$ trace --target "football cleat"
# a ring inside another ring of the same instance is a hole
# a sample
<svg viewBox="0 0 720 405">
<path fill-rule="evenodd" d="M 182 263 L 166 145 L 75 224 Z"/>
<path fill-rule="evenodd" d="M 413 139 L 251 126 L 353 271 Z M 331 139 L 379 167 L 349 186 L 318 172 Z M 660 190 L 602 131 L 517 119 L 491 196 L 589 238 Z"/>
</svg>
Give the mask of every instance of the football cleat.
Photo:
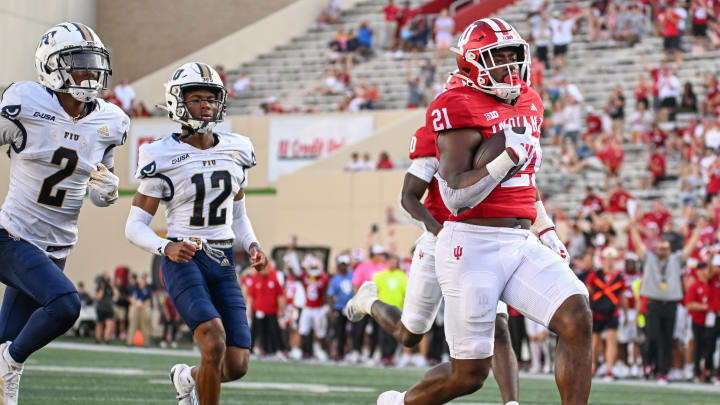
<svg viewBox="0 0 720 405">
<path fill-rule="evenodd" d="M 23 370 L 23 365 L 16 362 L 11 359 L 8 350 L 11 342 L 6 342 L 0 345 L 0 404 L 7 405 L 17 405 L 18 401 L 20 380 Z"/>
<path fill-rule="evenodd" d="M 197 405 L 199 404 L 195 390 L 194 383 L 186 378 L 181 377 L 185 373 L 190 373 L 190 366 L 183 364 L 177 364 L 171 368 L 170 375 L 171 382 L 175 388 L 177 394 L 176 398 L 178 399 L 178 405 Z"/>
<path fill-rule="evenodd" d="M 378 298 L 378 292 L 376 283 L 371 281 L 367 282 L 364 282 L 353 297 L 348 301 L 344 309 L 345 316 L 352 322 L 358 322 L 366 315 L 371 315 L 371 306 Z"/>
</svg>

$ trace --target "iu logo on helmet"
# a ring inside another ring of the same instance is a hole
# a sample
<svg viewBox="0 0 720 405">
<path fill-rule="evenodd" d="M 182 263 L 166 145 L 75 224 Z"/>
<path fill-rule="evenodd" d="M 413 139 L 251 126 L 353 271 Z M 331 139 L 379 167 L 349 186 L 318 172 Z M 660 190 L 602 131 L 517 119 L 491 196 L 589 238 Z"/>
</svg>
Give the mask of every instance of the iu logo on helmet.
<svg viewBox="0 0 720 405">
<path fill-rule="evenodd" d="M 463 247 L 460 245 L 459 245 L 455 247 L 453 252 L 456 259 L 456 260 L 460 260 L 461 255 L 462 257 Z"/>
</svg>

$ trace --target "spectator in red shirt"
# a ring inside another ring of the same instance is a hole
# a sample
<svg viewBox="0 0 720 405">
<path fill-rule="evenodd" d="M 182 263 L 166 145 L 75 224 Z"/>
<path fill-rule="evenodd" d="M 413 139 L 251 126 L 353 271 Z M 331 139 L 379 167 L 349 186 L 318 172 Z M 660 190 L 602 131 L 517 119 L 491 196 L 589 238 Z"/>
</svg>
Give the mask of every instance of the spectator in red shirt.
<svg viewBox="0 0 720 405">
<path fill-rule="evenodd" d="M 641 223 L 646 224 L 649 222 L 655 222 L 661 234 L 666 227 L 666 226 L 672 219 L 672 215 L 662 203 L 659 199 L 653 200 L 652 210 L 644 214 L 642 218 Z"/>
<path fill-rule="evenodd" d="M 686 298 L 687 308 L 692 321 L 692 329 L 694 340 L 693 363 L 694 361 L 694 374 L 698 382 L 708 382 L 714 369 L 713 362 L 713 357 L 715 349 L 715 321 L 716 314 L 713 312 L 711 307 L 714 289 L 711 283 L 711 271 L 706 263 L 699 263 L 696 269 L 696 281 L 690 285 L 686 293 Z M 701 359 L 705 359 L 705 368 L 701 371 L 700 364 Z"/>
<path fill-rule="evenodd" d="M 589 138 L 602 132 L 602 118 L 594 112 L 593 106 L 587 106 L 586 109 L 586 131 L 583 135 L 583 139 L 587 140 Z"/>
<path fill-rule="evenodd" d="M 582 202 L 582 207 L 581 211 L 584 216 L 590 215 L 590 213 L 601 214 L 605 209 L 602 199 L 595 194 L 592 187 L 588 186 L 586 189 L 586 195 Z"/>
<path fill-rule="evenodd" d="M 283 349 L 282 337 L 278 320 L 278 314 L 284 312 L 285 302 L 285 293 L 278 279 L 276 270 L 269 264 L 262 270 L 251 276 L 250 280 L 245 282 L 248 290 L 248 305 L 252 312 L 252 330 L 253 342 L 259 341 L 264 355 L 271 355 Z"/>
<path fill-rule="evenodd" d="M 380 153 L 379 160 L 378 160 L 376 168 L 379 170 L 384 169 L 393 169 L 394 167 L 393 163 L 389 156 L 390 155 L 386 152 L 384 151 Z"/>
<path fill-rule="evenodd" d="M 662 180 L 666 179 L 666 163 L 665 158 L 662 152 L 658 149 L 656 147 L 654 143 L 650 143 L 650 155 L 648 159 L 648 170 L 652 173 L 651 182 L 647 182 L 644 188 L 650 188 L 650 184 L 654 187 Z"/>
<path fill-rule="evenodd" d="M 390 49 L 395 50 L 397 46 L 398 15 L 400 11 L 398 7 L 394 5 L 394 0 L 389 0 L 387 5 L 383 9 L 385 24 L 385 36 L 379 44 L 386 49 Z"/>
<path fill-rule="evenodd" d="M 616 180 L 615 186 L 612 193 L 608 199 L 608 211 L 612 214 L 624 213 L 629 215 L 630 217 L 634 216 L 634 211 L 636 206 L 636 202 L 633 196 L 626 190 L 622 186 L 621 182 Z"/>
<path fill-rule="evenodd" d="M 672 4 L 668 4 L 665 10 L 659 14 L 658 19 L 659 24 L 661 25 L 662 35 L 664 39 L 664 49 L 667 62 L 670 60 L 671 54 L 674 55 L 676 66 L 679 66 L 681 60 L 679 23 L 681 19 L 680 15 L 676 13 Z"/>
<path fill-rule="evenodd" d="M 707 170 L 708 170 L 708 176 L 709 180 L 707 184 L 706 193 L 706 200 L 709 201 L 716 195 L 720 194 L 720 158 L 716 158 L 710 165 Z"/>
<path fill-rule="evenodd" d="M 606 147 L 597 152 L 596 156 L 602 161 L 606 168 L 605 186 L 605 190 L 608 190 L 610 178 L 616 178 L 619 176 L 619 172 L 624 156 L 624 149 L 617 143 L 617 139 L 611 136 L 609 142 Z"/>
</svg>

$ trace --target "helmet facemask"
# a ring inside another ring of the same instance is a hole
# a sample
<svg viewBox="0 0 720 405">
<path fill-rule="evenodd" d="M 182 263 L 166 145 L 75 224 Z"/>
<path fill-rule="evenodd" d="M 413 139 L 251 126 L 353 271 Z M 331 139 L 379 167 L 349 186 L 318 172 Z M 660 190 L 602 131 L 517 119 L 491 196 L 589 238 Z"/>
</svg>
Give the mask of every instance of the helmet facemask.
<svg viewBox="0 0 720 405">
<path fill-rule="evenodd" d="M 188 137 L 192 136 L 196 133 L 210 133 L 216 125 L 224 120 L 226 112 L 226 100 L 227 92 L 224 87 L 210 83 L 204 84 L 190 83 L 185 85 L 175 85 L 170 88 L 170 93 L 175 99 L 174 106 L 170 105 L 169 111 L 172 120 L 179 122 L 190 130 L 183 136 Z M 205 119 L 192 117 L 188 104 L 195 103 L 209 102 L 216 104 L 216 110 L 213 118 Z M 205 89 L 210 91 L 215 94 L 215 101 L 203 100 L 185 100 L 185 94 L 198 89 Z"/>
<path fill-rule="evenodd" d="M 501 43 L 493 44 L 485 47 L 466 50 L 463 56 L 466 61 L 476 67 L 478 72 L 477 77 L 467 77 L 471 83 L 484 92 L 505 100 L 513 100 L 520 96 L 523 86 L 529 86 L 530 76 L 529 72 L 530 64 L 530 54 L 528 44 L 522 40 L 506 40 Z M 492 53 L 496 49 L 517 48 L 517 61 L 496 66 Z M 497 82 L 489 72 L 495 69 L 507 69 L 506 82 Z M 460 74 L 467 76 L 469 72 L 460 71 Z"/>
<path fill-rule="evenodd" d="M 83 102 L 90 102 L 98 96 L 100 91 L 107 88 L 108 77 L 112 74 L 109 52 L 105 49 L 91 46 L 80 46 L 61 50 L 49 56 L 44 67 L 45 71 L 53 77 L 49 87 L 58 92 L 68 93 L 77 100 Z M 77 84 L 72 73 L 85 73 L 85 79 Z"/>
</svg>

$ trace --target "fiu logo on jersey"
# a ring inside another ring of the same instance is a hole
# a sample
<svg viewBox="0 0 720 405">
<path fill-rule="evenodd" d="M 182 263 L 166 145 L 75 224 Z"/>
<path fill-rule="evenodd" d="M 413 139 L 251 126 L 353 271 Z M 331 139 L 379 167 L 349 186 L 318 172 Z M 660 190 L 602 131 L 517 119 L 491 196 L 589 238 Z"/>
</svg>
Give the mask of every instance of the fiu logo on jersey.
<svg viewBox="0 0 720 405">
<path fill-rule="evenodd" d="M 79 134 L 76 134 L 69 132 L 66 131 L 64 137 L 66 139 L 68 139 L 74 141 L 78 141 L 80 136 Z"/>
<path fill-rule="evenodd" d="M 35 112 L 33 115 L 33 117 L 35 117 L 43 119 L 50 121 L 55 121 L 55 116 L 53 115 L 40 112 Z"/>
<path fill-rule="evenodd" d="M 213 166 L 216 165 L 216 160 L 212 159 L 214 160 L 206 160 L 201 163 L 203 163 L 203 167 L 209 166 Z"/>
<path fill-rule="evenodd" d="M 107 125 L 104 125 L 98 129 L 97 132 L 99 135 L 107 137 L 111 134 Z"/>
<path fill-rule="evenodd" d="M 486 120 L 491 121 L 491 120 L 499 118 L 499 113 L 496 111 L 492 111 L 490 112 L 484 114 Z"/>
<path fill-rule="evenodd" d="M 461 257 L 463 252 L 463 248 L 462 245 L 459 245 L 454 248 L 453 253 L 456 260 L 460 260 L 460 256 Z"/>
<path fill-rule="evenodd" d="M 191 156 L 187 153 L 185 154 L 180 156 L 172 159 L 172 164 L 176 164 L 181 162 L 185 160 Z"/>
<path fill-rule="evenodd" d="M 142 177 L 152 177 L 155 173 L 156 169 L 156 165 L 155 161 L 154 161 L 144 166 L 140 171 L 141 178 Z"/>
<path fill-rule="evenodd" d="M 1 115 L 6 118 L 11 119 L 15 118 L 16 117 L 20 114 L 21 110 L 21 105 L 8 105 L 3 107 L 2 108 L 0 114 Z"/>
</svg>

